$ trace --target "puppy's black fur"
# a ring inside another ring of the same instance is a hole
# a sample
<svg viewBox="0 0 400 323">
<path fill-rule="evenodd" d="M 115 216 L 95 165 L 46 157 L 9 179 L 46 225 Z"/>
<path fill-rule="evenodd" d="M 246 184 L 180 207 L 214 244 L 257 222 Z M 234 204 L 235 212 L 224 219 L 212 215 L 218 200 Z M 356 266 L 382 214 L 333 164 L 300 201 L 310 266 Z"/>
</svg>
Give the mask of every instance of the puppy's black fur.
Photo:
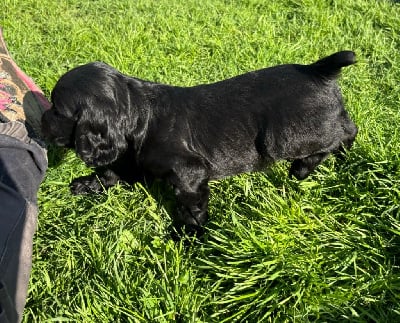
<svg viewBox="0 0 400 323">
<path fill-rule="evenodd" d="M 341 93 L 335 81 L 342 67 L 355 63 L 355 54 L 350 51 L 341 51 L 309 65 L 282 65 L 251 72 L 216 83 L 189 87 L 177 87 L 145 81 L 124 75 L 104 63 L 96 62 L 77 67 L 63 75 L 57 83 L 51 95 L 53 107 L 43 115 L 42 124 L 46 138 L 60 146 L 73 148 L 86 164 L 95 167 L 96 171 L 93 175 L 77 178 L 71 184 L 72 193 L 79 194 L 102 191 L 102 187 L 110 187 L 120 180 L 133 182 L 147 176 L 165 179 L 174 189 L 179 207 L 174 217 L 174 224 L 178 229 L 184 226 L 188 232 L 200 232 L 202 225 L 206 222 L 209 191 L 208 181 L 240 173 L 261 170 L 277 160 L 288 160 L 292 162 L 289 173 L 299 179 L 304 179 L 331 153 L 339 152 L 343 148 L 350 148 L 357 134 L 357 128 L 344 109 Z"/>
</svg>

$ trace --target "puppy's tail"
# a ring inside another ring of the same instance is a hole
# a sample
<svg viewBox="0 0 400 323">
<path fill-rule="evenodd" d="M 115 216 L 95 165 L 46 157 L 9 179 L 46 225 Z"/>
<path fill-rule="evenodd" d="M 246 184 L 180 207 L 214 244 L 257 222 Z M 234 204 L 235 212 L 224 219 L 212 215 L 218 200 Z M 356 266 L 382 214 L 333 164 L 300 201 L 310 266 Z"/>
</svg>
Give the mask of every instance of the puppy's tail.
<svg viewBox="0 0 400 323">
<path fill-rule="evenodd" d="M 326 78 L 331 79 L 335 79 L 340 73 L 342 67 L 348 66 L 356 63 L 356 54 L 352 51 L 341 51 L 321 59 L 314 63 L 310 65 L 318 74 Z"/>
</svg>

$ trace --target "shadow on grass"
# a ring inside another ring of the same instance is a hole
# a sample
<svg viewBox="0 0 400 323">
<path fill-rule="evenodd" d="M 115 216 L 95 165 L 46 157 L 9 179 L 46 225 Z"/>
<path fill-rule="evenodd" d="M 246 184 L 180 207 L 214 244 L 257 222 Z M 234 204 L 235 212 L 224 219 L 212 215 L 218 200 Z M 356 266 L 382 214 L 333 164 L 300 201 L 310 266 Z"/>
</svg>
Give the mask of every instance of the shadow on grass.
<svg viewBox="0 0 400 323">
<path fill-rule="evenodd" d="M 68 152 L 68 149 L 66 148 L 59 147 L 52 144 L 48 146 L 48 153 L 47 151 L 48 161 L 49 167 L 58 167 L 63 161 Z"/>
</svg>

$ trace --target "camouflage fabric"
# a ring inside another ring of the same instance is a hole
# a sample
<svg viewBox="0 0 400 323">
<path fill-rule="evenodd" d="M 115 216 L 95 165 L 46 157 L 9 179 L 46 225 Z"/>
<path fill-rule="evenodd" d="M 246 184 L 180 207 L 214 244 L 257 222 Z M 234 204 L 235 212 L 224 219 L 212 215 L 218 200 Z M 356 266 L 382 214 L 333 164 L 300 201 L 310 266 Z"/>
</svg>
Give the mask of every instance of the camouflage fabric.
<svg viewBox="0 0 400 323">
<path fill-rule="evenodd" d="M 10 56 L 3 38 L 1 27 L 0 29 L 0 121 L 4 122 L 13 121 L 19 121 L 25 123 L 30 135 L 36 138 L 41 138 L 40 123 L 41 117 L 44 111 L 50 107 L 50 104 L 43 94 L 39 87 L 20 69 Z"/>
</svg>

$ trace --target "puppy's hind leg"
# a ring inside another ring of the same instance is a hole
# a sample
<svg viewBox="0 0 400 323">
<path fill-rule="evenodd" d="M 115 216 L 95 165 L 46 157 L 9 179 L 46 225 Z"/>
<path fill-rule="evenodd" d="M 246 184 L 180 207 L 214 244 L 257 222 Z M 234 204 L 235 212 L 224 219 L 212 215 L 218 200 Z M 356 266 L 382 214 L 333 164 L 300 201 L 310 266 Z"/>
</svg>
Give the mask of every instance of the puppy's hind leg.
<svg viewBox="0 0 400 323">
<path fill-rule="evenodd" d="M 208 221 L 208 202 L 210 190 L 208 184 L 208 172 L 203 162 L 195 158 L 191 158 L 191 160 L 184 159 L 173 171 L 171 175 L 168 178 L 169 183 L 173 186 L 177 202 L 177 212 L 173 218 L 173 224 L 178 233 L 179 234 L 184 232 L 190 235 L 195 235 L 198 237 L 203 234 L 203 230 L 202 226 Z"/>
<path fill-rule="evenodd" d="M 357 126 L 350 120 L 348 119 L 347 118 L 343 126 L 344 134 L 342 138 L 341 137 L 341 142 L 339 147 L 335 152 L 334 150 L 334 155 L 340 158 L 343 158 L 346 151 L 346 150 L 350 149 L 352 145 L 355 140 L 358 130 Z"/>
<path fill-rule="evenodd" d="M 299 180 L 303 180 L 304 179 L 321 163 L 325 160 L 328 155 L 327 153 L 320 153 L 318 154 L 312 155 L 301 159 L 297 159 L 293 161 L 291 167 L 289 171 L 289 176 L 291 177 L 293 176 Z"/>
</svg>

